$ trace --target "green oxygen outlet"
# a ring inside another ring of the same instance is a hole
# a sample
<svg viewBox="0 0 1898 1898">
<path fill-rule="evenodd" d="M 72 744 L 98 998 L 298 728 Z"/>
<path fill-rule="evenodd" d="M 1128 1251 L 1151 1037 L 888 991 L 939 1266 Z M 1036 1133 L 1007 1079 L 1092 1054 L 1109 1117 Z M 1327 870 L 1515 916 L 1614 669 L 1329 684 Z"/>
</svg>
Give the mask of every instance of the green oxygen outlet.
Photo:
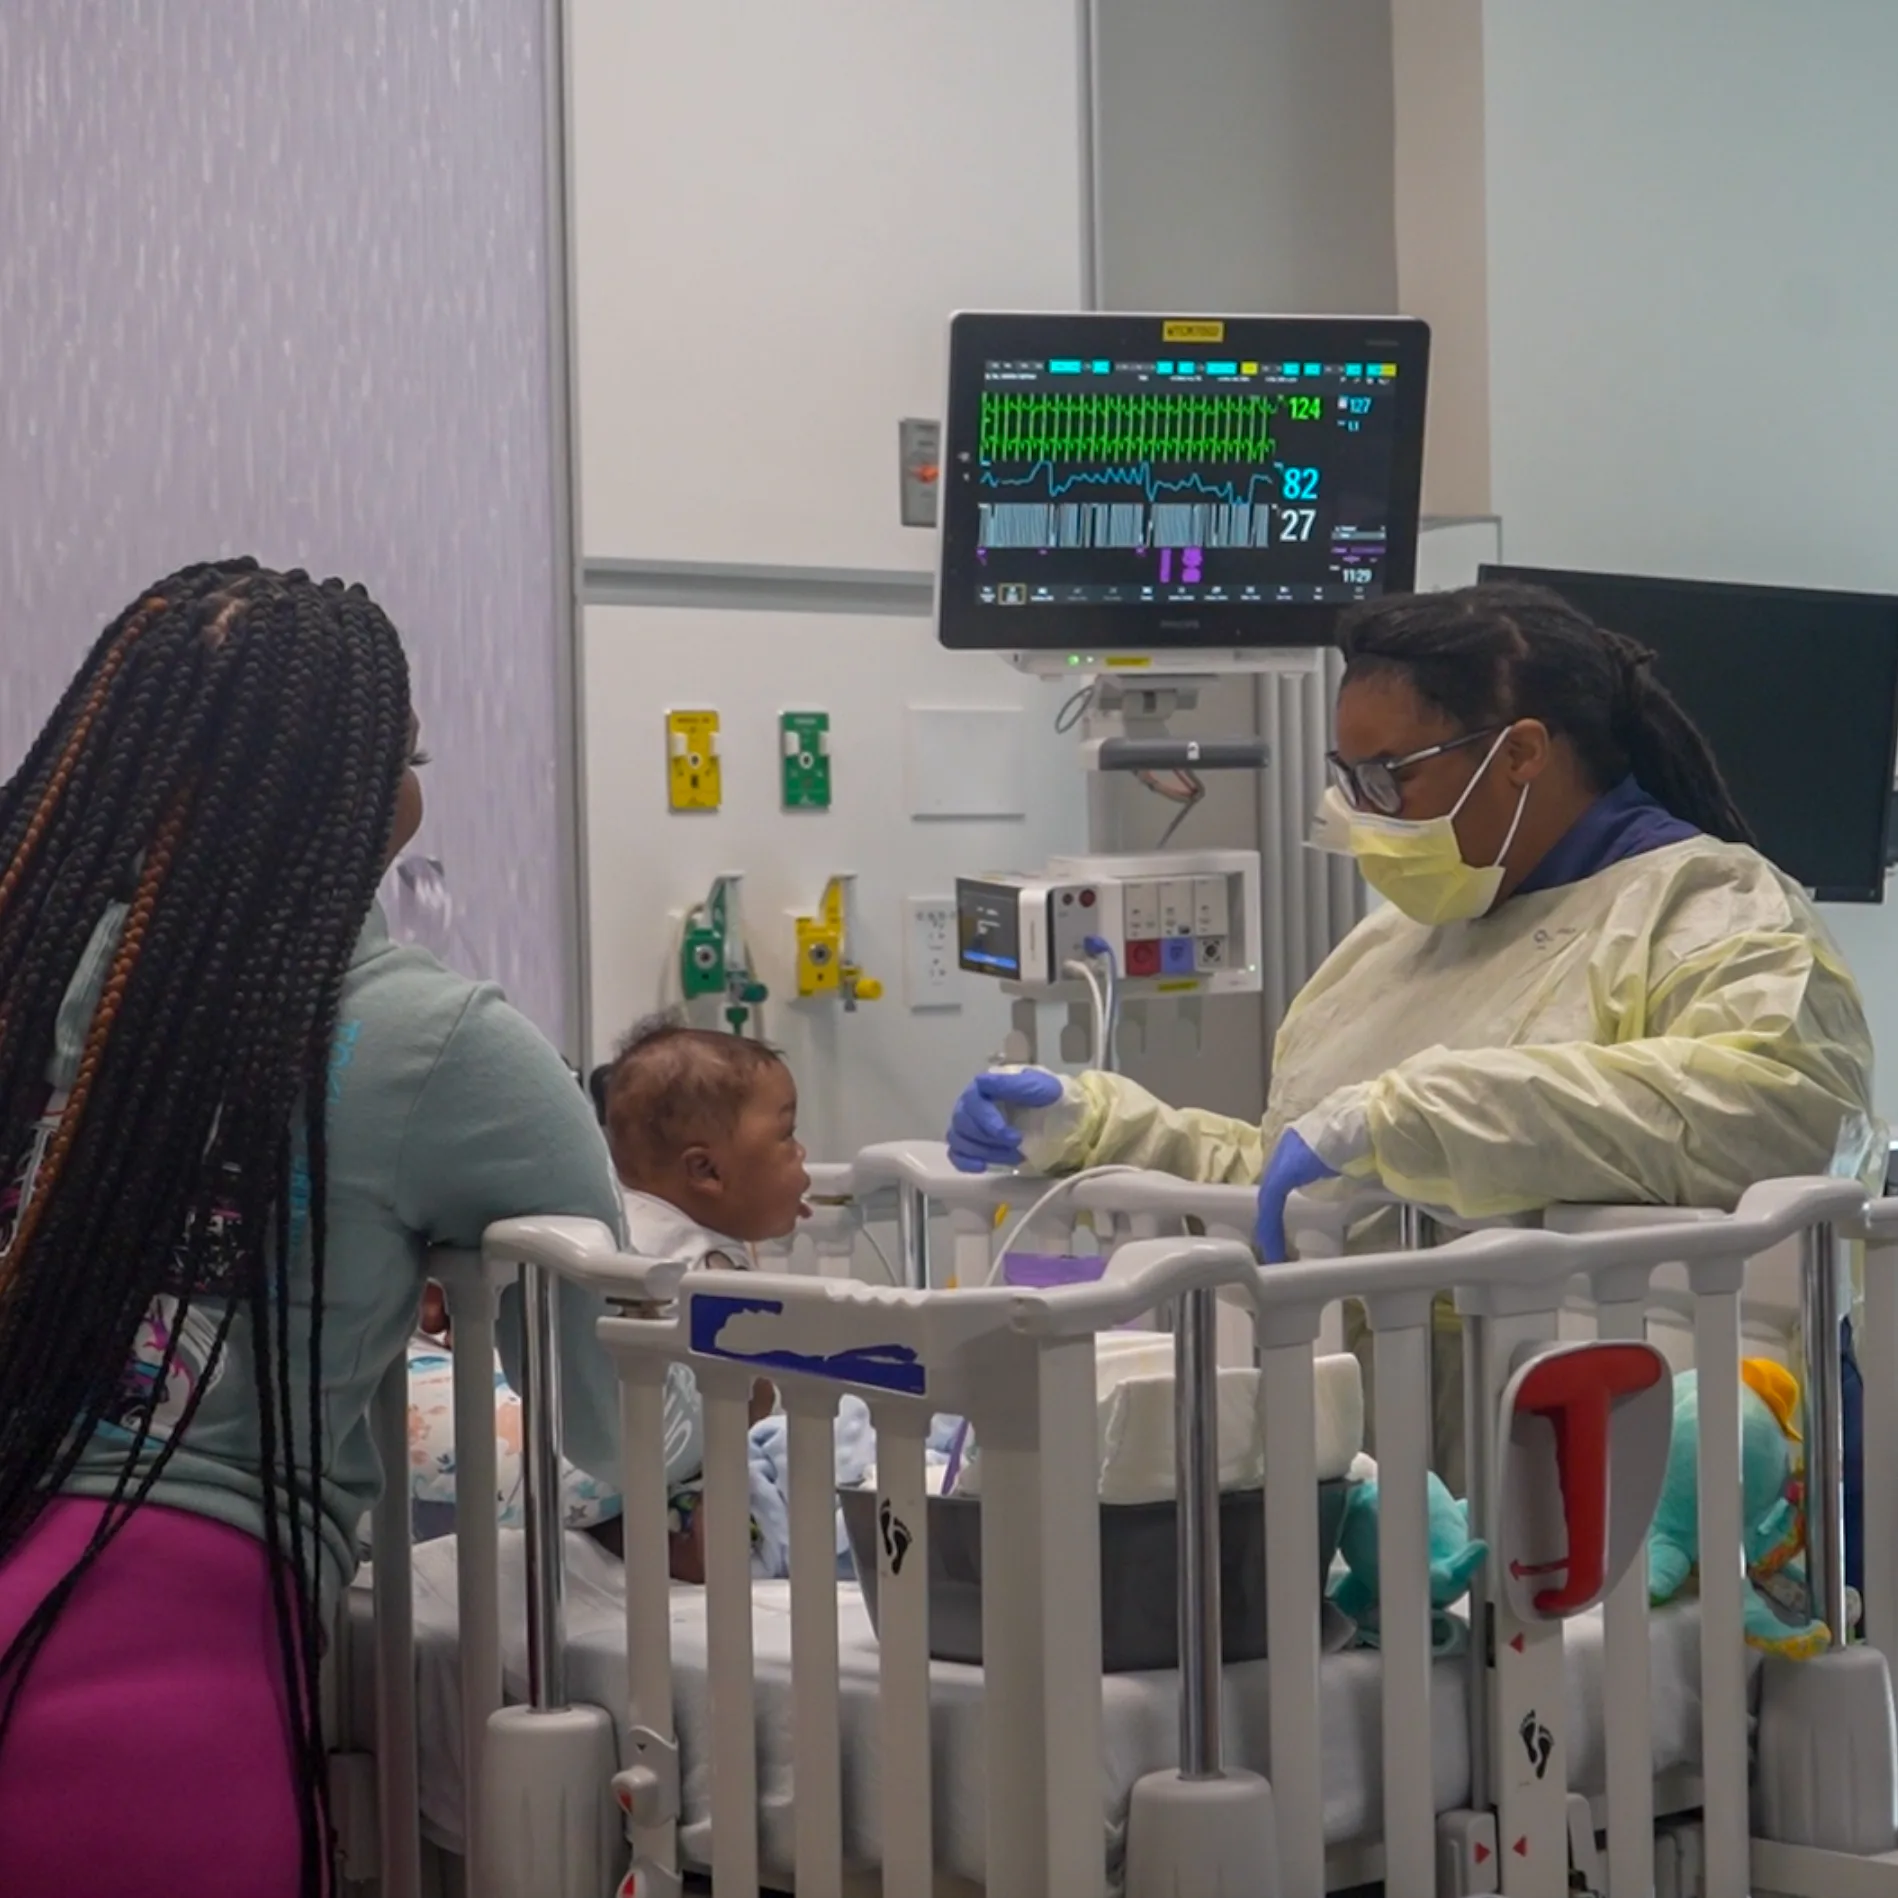
<svg viewBox="0 0 1898 1898">
<path fill-rule="evenodd" d="M 688 927 L 684 933 L 681 966 L 681 983 L 684 996 L 688 1000 L 724 993 L 726 986 L 724 954 L 725 933 L 722 922 L 715 926 Z"/>
<path fill-rule="evenodd" d="M 745 1024 L 759 1014 L 769 992 L 751 970 L 739 920 L 738 874 L 728 874 L 716 878 L 705 900 L 688 910 L 681 933 L 680 984 L 683 997 L 689 1002 L 712 996 L 725 998 L 724 1018 L 735 1034 L 744 1032 Z"/>
<path fill-rule="evenodd" d="M 785 810 L 829 810 L 832 802 L 829 714 L 822 712 L 784 712 L 780 718 L 782 805 Z"/>
</svg>

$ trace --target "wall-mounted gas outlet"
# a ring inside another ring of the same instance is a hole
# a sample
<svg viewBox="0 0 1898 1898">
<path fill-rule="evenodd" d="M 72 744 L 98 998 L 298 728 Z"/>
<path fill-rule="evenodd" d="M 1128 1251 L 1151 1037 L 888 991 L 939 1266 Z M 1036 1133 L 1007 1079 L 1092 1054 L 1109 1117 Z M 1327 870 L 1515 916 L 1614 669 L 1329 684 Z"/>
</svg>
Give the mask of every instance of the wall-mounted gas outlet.
<svg viewBox="0 0 1898 1898">
<path fill-rule="evenodd" d="M 961 979 L 958 964 L 956 901 L 952 896 L 906 897 L 904 912 L 904 940 L 905 1002 L 911 1010 L 955 1008 L 962 1004 Z"/>
<path fill-rule="evenodd" d="M 806 810 L 828 811 L 832 804 L 829 713 L 822 712 L 784 712 L 779 717 L 780 741 L 781 803 L 785 811 Z"/>
<path fill-rule="evenodd" d="M 673 812 L 718 811 L 722 802 L 722 776 L 719 752 L 719 714 L 714 711 L 668 711 L 665 716 L 669 807 Z"/>
</svg>

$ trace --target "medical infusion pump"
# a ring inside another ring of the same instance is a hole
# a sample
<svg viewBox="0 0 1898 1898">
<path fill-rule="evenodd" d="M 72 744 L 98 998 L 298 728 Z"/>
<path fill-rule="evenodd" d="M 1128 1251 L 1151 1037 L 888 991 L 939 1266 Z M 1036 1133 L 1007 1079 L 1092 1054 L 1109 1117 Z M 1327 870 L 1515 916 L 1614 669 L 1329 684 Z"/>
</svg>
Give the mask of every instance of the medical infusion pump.
<svg viewBox="0 0 1898 1898">
<path fill-rule="evenodd" d="M 1092 939 L 1108 946 L 1125 995 L 1185 995 L 1259 992 L 1261 927 L 1259 856 L 1253 851 L 1207 851 L 1141 855 L 1059 857 L 1036 875 L 1002 874 L 956 879 L 959 968 L 999 979 L 1010 989 L 1046 997 L 1086 995 L 1083 979 L 1067 971 L 1071 962 L 1102 968 L 1087 946 Z"/>
</svg>

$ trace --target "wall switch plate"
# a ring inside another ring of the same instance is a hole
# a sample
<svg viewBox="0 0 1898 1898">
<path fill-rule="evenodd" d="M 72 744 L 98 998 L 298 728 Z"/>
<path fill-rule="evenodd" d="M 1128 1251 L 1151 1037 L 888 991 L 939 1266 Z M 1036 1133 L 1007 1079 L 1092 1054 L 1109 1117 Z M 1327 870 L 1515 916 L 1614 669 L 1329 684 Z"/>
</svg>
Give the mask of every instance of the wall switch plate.
<svg viewBox="0 0 1898 1898">
<path fill-rule="evenodd" d="M 911 1010 L 958 1008 L 963 1000 L 958 952 L 956 903 L 953 896 L 906 897 L 904 913 L 905 1002 Z"/>
</svg>

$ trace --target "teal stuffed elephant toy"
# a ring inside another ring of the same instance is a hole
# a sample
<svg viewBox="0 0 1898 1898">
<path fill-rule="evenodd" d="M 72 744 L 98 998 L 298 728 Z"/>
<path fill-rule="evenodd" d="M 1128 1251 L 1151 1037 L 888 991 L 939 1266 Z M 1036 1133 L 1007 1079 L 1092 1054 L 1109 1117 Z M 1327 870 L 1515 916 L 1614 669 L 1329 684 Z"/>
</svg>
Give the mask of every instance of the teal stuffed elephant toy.
<svg viewBox="0 0 1898 1898">
<path fill-rule="evenodd" d="M 1754 1648 L 1797 1660 L 1825 1650 L 1829 1640 L 1824 1624 L 1810 1619 L 1799 1556 L 1804 1543 L 1795 1469 L 1798 1393 L 1789 1371 L 1769 1361 L 1749 1359 L 1741 1365 L 1741 1468 L 1743 1544 L 1748 1576 L 1744 1597 L 1744 1639 Z M 1698 1565 L 1698 1384 L 1692 1371 L 1675 1378 L 1672 1431 L 1665 1477 L 1648 1544 L 1650 1600 L 1659 1605 L 1678 1594 Z M 1775 1607 L 1773 1594 L 1789 1602 L 1787 1609 Z"/>
<path fill-rule="evenodd" d="M 1429 1575 L 1433 1649 L 1440 1654 L 1457 1650 L 1467 1638 L 1463 1625 L 1443 1612 L 1465 1595 L 1487 1557 L 1487 1546 L 1469 1536 L 1467 1503 L 1453 1497 L 1434 1472 L 1427 1475 Z M 1358 1624 L 1359 1638 L 1367 1646 L 1378 1646 L 1379 1559 L 1378 1540 L 1378 1482 L 1374 1479 L 1356 1485 L 1346 1502 L 1338 1549 L 1347 1571 L 1333 1585 L 1329 1593 L 1336 1606 Z"/>
</svg>

